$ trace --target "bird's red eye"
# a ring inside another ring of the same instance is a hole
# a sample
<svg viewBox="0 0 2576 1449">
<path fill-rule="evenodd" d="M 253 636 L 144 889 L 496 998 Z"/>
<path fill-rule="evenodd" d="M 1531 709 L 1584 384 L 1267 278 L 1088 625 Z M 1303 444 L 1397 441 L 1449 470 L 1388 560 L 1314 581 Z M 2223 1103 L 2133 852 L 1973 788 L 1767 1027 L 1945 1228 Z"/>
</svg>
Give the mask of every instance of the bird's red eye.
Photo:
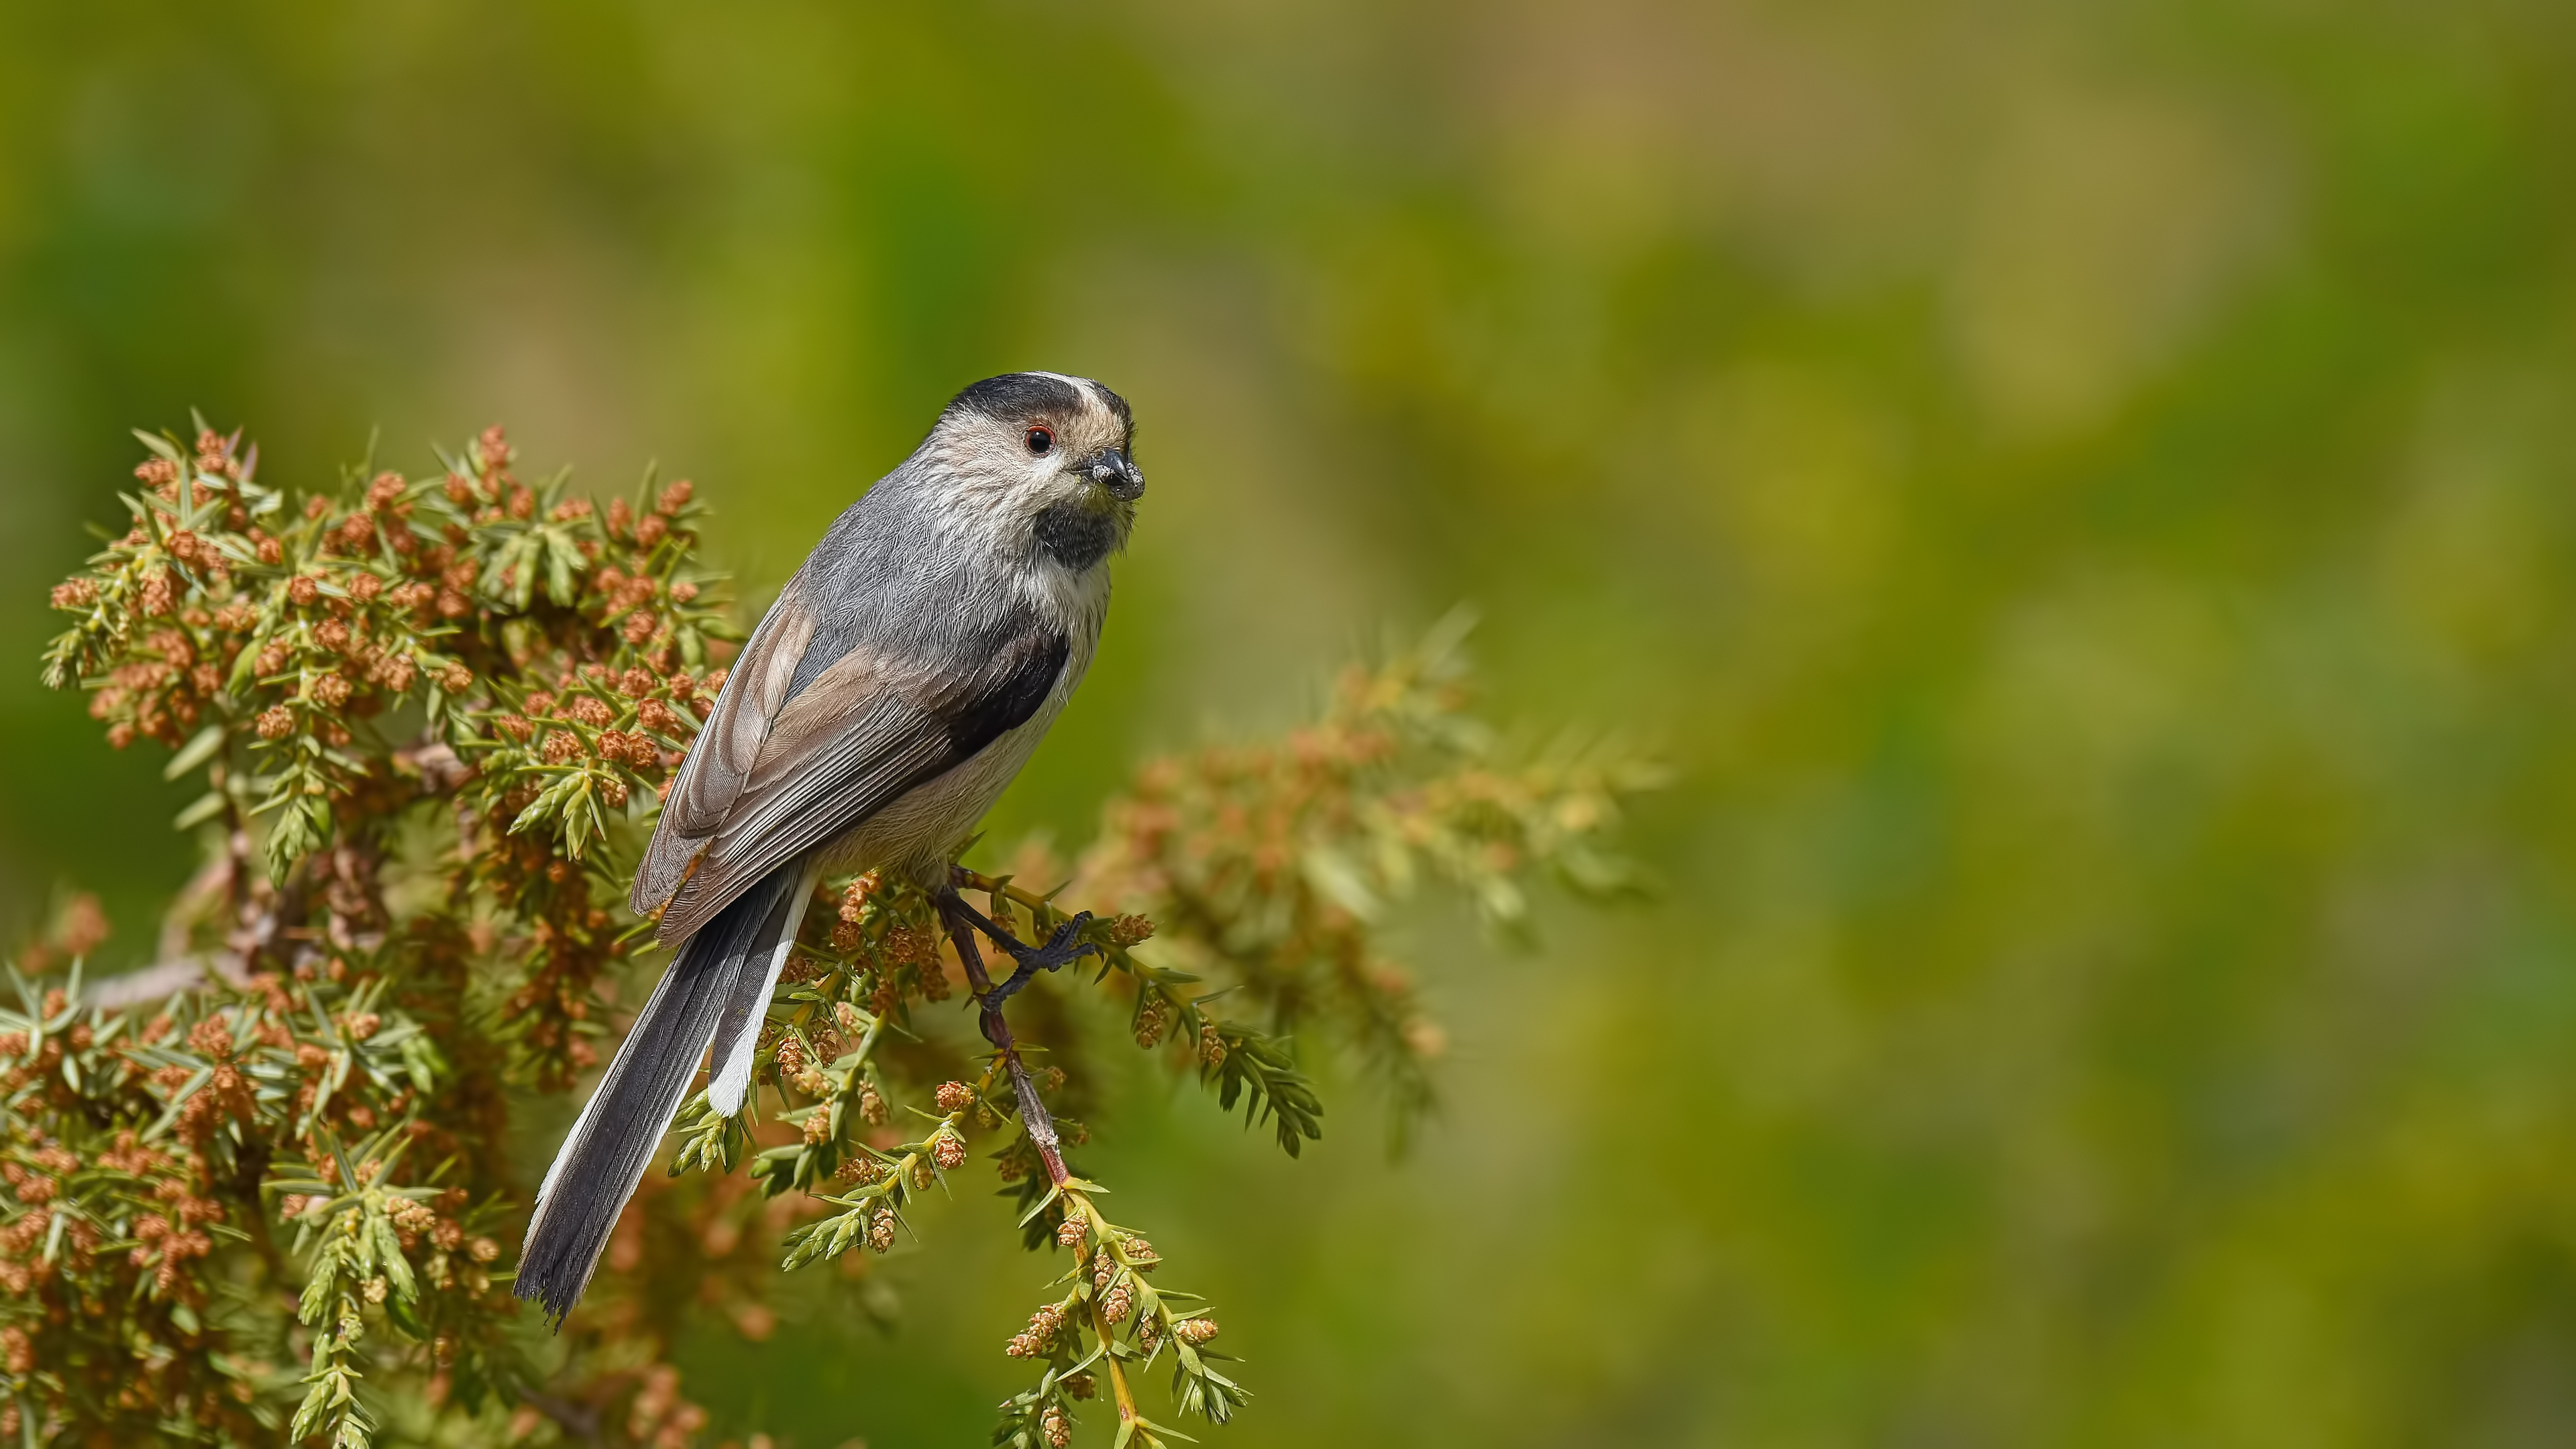
<svg viewBox="0 0 2576 1449">
<path fill-rule="evenodd" d="M 1055 439 L 1051 430 L 1042 426 L 1033 426 L 1026 431 L 1026 444 L 1031 454 L 1042 456 L 1048 453 L 1054 445 Z"/>
</svg>

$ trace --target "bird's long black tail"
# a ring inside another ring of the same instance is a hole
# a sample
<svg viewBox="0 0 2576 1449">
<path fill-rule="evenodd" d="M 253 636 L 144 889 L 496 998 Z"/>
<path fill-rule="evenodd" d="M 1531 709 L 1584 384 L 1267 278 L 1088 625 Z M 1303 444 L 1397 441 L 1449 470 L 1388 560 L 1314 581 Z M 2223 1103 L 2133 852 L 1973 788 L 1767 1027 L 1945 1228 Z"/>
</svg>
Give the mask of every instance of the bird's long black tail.
<svg viewBox="0 0 2576 1449">
<path fill-rule="evenodd" d="M 721 1019 L 746 990 L 766 986 L 778 944 L 796 925 L 790 914 L 804 872 L 792 862 L 744 893 L 684 943 L 652 994 L 564 1144 L 539 1193 L 513 1288 L 518 1298 L 537 1301 L 556 1324 L 579 1301 L 625 1203 L 631 1198 L 683 1100 Z"/>
</svg>

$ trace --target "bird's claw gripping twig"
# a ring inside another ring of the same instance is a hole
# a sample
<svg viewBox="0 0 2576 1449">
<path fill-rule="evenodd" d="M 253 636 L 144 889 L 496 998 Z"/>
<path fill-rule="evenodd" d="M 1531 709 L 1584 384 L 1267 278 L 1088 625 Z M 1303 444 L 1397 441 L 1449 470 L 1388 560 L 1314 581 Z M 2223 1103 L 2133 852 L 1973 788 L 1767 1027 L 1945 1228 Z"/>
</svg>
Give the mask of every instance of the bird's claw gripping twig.
<svg viewBox="0 0 2576 1449">
<path fill-rule="evenodd" d="M 1051 1180 L 1059 1188 L 1070 1180 L 1051 1117 L 1039 1097 L 1003 1014 L 1003 1004 L 1040 970 L 1053 970 L 1085 955 L 1099 953 L 1097 945 L 1075 939 L 1092 916 L 1086 911 L 1061 924 L 1043 947 L 1029 947 L 967 903 L 952 885 L 934 897 L 980 1009 L 980 1027 L 1006 1066 L 1019 1107 L 1022 1123 Z M 1016 970 L 1001 984 L 989 981 L 973 938 L 980 932 L 1014 960 Z"/>
<path fill-rule="evenodd" d="M 1085 956 L 1101 954 L 1098 945 L 1077 939 L 1082 928 L 1094 918 L 1087 910 L 1061 923 L 1043 946 L 1032 947 L 957 896 L 952 907 L 1015 963 L 1015 971 L 1005 980 L 980 993 L 988 1009 L 997 1009 L 1040 971 L 1053 971 Z"/>
<path fill-rule="evenodd" d="M 1083 912 L 1061 924 L 1043 946 L 1031 948 L 1002 935 L 994 936 L 996 944 L 1014 959 L 1017 967 L 1009 978 L 993 987 L 986 999 L 988 1005 L 997 1007 L 1018 991 L 1038 972 L 1056 970 L 1086 955 L 1099 954 L 1099 946 L 1075 939 L 1081 929 L 1091 918 L 1091 913 Z"/>
</svg>

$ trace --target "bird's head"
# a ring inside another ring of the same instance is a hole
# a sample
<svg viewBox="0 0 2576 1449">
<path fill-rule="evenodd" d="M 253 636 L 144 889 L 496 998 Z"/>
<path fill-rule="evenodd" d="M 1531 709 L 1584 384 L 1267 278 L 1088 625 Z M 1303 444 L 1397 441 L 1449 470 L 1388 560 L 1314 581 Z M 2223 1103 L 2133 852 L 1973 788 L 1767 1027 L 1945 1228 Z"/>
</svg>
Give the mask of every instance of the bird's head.
<svg viewBox="0 0 2576 1449">
<path fill-rule="evenodd" d="M 1126 401 L 1098 382 L 1054 373 L 1028 372 L 991 377 L 963 389 L 945 408 L 925 447 L 983 516 L 1006 527 L 1029 548 L 1079 574 L 1123 546 L 1146 484 L 1132 456 L 1133 417 Z"/>
</svg>

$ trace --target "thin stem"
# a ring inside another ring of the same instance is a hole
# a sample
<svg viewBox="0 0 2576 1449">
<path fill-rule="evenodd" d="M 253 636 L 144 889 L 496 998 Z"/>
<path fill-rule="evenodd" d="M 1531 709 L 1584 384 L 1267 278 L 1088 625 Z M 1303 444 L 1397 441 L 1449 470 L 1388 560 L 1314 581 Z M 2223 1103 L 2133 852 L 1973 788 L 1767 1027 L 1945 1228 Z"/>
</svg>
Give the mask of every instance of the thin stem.
<svg viewBox="0 0 2576 1449">
<path fill-rule="evenodd" d="M 1113 1328 L 1106 1320 L 1100 1297 L 1096 1292 L 1090 1299 L 1089 1308 L 1095 1335 L 1102 1348 L 1101 1358 L 1108 1372 L 1113 1396 L 1122 1426 L 1137 1421 L 1139 1414 L 1123 1366 L 1114 1348 Z M 1113 1261 L 1132 1269 L 1108 1224 L 1085 1194 L 1068 1190 L 1066 1196 L 1077 1206 L 1104 1250 L 1111 1253 Z"/>
<path fill-rule="evenodd" d="M 1139 1416 L 1132 1391 L 1119 1358 L 1112 1345 L 1112 1330 L 1106 1322 L 1100 1305 L 1095 1298 L 1090 1308 L 1095 1333 L 1104 1347 L 1102 1360 L 1108 1372 L 1113 1397 L 1122 1426 L 1134 1422 Z"/>
<path fill-rule="evenodd" d="M 959 886 L 1003 896 L 1034 911 L 1053 910 L 1051 901 L 1025 889 L 961 866 L 956 868 L 956 881 Z"/>
<path fill-rule="evenodd" d="M 854 1073 L 864 1075 L 871 1062 L 874 1050 L 884 1029 L 890 1013 L 873 1013 L 868 1016 L 868 1026 L 852 1050 L 857 1059 L 852 1068 Z"/>
<path fill-rule="evenodd" d="M 861 1188 L 858 1195 L 862 1200 L 869 1196 L 890 1197 L 899 1190 L 909 1196 L 912 1175 L 923 1161 L 924 1153 L 914 1152 L 895 1160 L 886 1178 Z M 964 1132 L 964 1122 L 972 1110 L 968 1107 L 946 1114 L 939 1120 L 941 1124 L 923 1137 L 924 1142 L 934 1141 L 944 1131 Z M 978 1098 L 990 1089 L 994 1072 L 989 1068 L 978 1081 L 975 1092 Z"/>
<path fill-rule="evenodd" d="M 939 894 L 937 903 L 979 1006 L 981 1032 L 994 1047 L 1011 1080 L 1025 1130 L 1038 1151 L 1053 1186 L 1060 1188 L 1071 1180 L 1052 1118 L 1040 1098 L 999 1005 L 993 998 L 993 987 L 973 937 L 977 928 L 970 912 L 952 886 Z"/>
</svg>

